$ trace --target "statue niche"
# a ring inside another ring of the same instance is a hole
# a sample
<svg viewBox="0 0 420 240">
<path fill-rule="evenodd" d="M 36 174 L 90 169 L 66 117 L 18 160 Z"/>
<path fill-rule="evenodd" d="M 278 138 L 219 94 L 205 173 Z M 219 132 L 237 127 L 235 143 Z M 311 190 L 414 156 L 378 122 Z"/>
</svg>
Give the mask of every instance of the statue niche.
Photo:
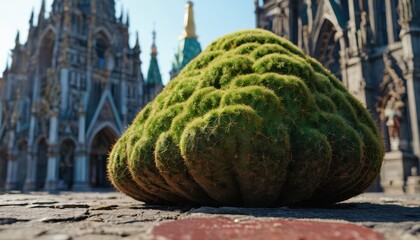
<svg viewBox="0 0 420 240">
<path fill-rule="evenodd" d="M 384 137 L 388 140 L 388 147 L 390 151 L 395 151 L 402 150 L 407 147 L 406 140 L 408 139 L 404 139 L 403 132 L 406 120 L 404 116 L 406 90 L 404 82 L 399 76 L 391 58 L 386 52 L 383 56 L 385 66 L 384 75 L 382 82 L 380 85 L 380 92 L 376 106 L 379 117 L 380 123 Z"/>
<path fill-rule="evenodd" d="M 398 150 L 400 142 L 402 129 L 401 127 L 401 123 L 403 115 L 402 116 L 402 111 L 404 107 L 404 103 L 399 99 L 394 98 L 396 97 L 391 97 L 386 104 L 385 110 L 384 111 L 385 119 L 385 123 L 387 127 L 388 131 L 389 139 L 390 137 L 391 150 Z"/>
</svg>

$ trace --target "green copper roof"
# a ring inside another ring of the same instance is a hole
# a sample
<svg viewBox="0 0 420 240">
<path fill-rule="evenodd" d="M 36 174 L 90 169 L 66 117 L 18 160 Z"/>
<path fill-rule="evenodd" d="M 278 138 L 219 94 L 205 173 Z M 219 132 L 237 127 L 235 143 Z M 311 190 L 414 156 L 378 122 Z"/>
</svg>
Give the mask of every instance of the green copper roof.
<svg viewBox="0 0 420 240">
<path fill-rule="evenodd" d="M 153 34 L 153 41 L 151 49 L 151 58 L 149 66 L 148 74 L 146 80 L 146 85 L 162 85 L 162 80 L 159 67 L 157 60 L 157 48 L 155 43 L 156 41 L 156 31 L 154 30 L 152 34 Z"/>
<path fill-rule="evenodd" d="M 184 25 L 184 29 L 180 39 L 177 52 L 175 54 L 174 59 L 172 65 L 172 69 L 170 74 L 173 79 L 186 65 L 202 51 L 200 44 L 197 39 L 198 37 L 196 33 L 195 26 L 194 16 L 193 11 L 193 5 L 192 1 L 188 1 L 185 6 Z"/>
<path fill-rule="evenodd" d="M 149 67 L 146 81 L 146 85 L 149 85 L 162 84 L 162 80 L 159 67 L 156 56 L 152 54 Z"/>
<path fill-rule="evenodd" d="M 177 73 L 202 51 L 201 46 L 197 39 L 195 38 L 183 38 L 185 39 L 181 39 L 179 43 L 178 50 L 175 55 L 172 65 L 172 73 Z"/>
</svg>

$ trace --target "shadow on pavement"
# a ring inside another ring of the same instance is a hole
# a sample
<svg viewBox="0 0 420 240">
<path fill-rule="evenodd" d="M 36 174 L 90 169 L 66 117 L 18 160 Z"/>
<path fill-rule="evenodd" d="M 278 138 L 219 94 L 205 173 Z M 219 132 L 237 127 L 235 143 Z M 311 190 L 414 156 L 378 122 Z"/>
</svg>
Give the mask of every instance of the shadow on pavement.
<svg viewBox="0 0 420 240">
<path fill-rule="evenodd" d="M 336 204 L 328 208 L 290 208 L 286 207 L 278 208 L 245 208 L 223 207 L 218 208 L 208 207 L 203 207 L 191 209 L 187 214 L 214 214 L 237 215 L 242 215 L 256 217 L 294 218 L 297 219 L 316 219 L 343 220 L 353 222 L 387 222 L 396 223 L 412 221 L 420 221 L 420 208 L 416 207 L 407 207 L 398 205 L 388 204 L 360 203 L 343 203 L 339 204 Z"/>
</svg>

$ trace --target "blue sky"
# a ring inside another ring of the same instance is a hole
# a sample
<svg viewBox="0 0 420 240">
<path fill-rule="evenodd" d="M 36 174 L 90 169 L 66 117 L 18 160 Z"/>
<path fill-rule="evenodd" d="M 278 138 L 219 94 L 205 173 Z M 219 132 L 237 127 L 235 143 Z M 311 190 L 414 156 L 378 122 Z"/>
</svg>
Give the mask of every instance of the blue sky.
<svg viewBox="0 0 420 240">
<path fill-rule="evenodd" d="M 162 76 L 165 84 L 169 79 L 169 73 L 173 56 L 177 47 L 178 39 L 182 32 L 185 0 L 116 0 L 117 17 L 123 7 L 124 12 L 129 12 L 130 16 L 130 34 L 131 44 L 134 44 L 136 30 L 140 37 L 142 69 L 143 75 L 147 75 L 148 68 L 150 57 L 150 49 L 152 42 L 152 34 L 154 22 L 156 27 L 157 35 L 158 59 Z M 214 40 L 223 35 L 237 30 L 255 28 L 255 24 L 254 5 L 252 0 L 194 0 L 194 11 L 196 23 L 196 28 L 200 43 L 203 49 Z M 28 23 L 31 11 L 35 9 L 35 22 L 41 5 L 41 0 L 14 0 L 10 1 L 2 0 L 0 4 L 0 27 L 1 31 L 0 44 L 0 76 L 6 65 L 6 60 L 10 55 L 10 51 L 14 46 L 14 42 L 17 30 L 20 30 L 20 41 L 22 44 L 26 41 L 29 24 Z M 46 0 L 47 11 L 48 13 L 53 0 Z"/>
</svg>

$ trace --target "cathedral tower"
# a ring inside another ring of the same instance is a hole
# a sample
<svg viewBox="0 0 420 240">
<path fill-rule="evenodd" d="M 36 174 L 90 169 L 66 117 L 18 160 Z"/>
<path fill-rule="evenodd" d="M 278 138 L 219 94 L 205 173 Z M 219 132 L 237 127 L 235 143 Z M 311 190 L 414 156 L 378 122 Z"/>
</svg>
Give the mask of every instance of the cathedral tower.
<svg viewBox="0 0 420 240">
<path fill-rule="evenodd" d="M 185 6 L 184 25 L 184 29 L 179 41 L 178 49 L 175 54 L 174 59 L 172 65 L 172 69 L 170 72 L 170 78 L 172 79 L 177 76 L 180 71 L 194 58 L 202 51 L 201 46 L 197 39 L 199 38 L 196 34 L 195 24 L 193 12 L 193 1 L 188 1 Z"/>
<path fill-rule="evenodd" d="M 140 47 L 138 43 L 132 48 L 129 44 L 129 16 L 115 17 L 115 0 L 53 0 L 52 10 L 47 19 L 45 15 L 45 0 L 42 4 L 35 26 L 33 13 L 29 21 L 29 34 L 23 45 L 17 33 L 15 48 L 13 49 L 11 68 L 7 67 L 0 85 L 0 106 L 1 110 L 0 127 L 0 169 L 7 168 L 7 173 L 0 172 L 0 188 L 34 190 L 44 189 L 51 191 L 63 189 L 85 189 L 107 187 L 106 166 L 107 155 L 110 147 L 144 105 L 144 82 L 141 70 Z"/>
<path fill-rule="evenodd" d="M 145 101 L 148 102 L 152 100 L 158 93 L 162 91 L 163 87 L 163 85 L 159 67 L 157 59 L 157 53 L 158 55 L 156 44 L 156 31 L 154 30 L 152 34 L 153 34 L 153 41 L 151 49 L 151 57 L 147 76 L 145 84 Z"/>
</svg>

